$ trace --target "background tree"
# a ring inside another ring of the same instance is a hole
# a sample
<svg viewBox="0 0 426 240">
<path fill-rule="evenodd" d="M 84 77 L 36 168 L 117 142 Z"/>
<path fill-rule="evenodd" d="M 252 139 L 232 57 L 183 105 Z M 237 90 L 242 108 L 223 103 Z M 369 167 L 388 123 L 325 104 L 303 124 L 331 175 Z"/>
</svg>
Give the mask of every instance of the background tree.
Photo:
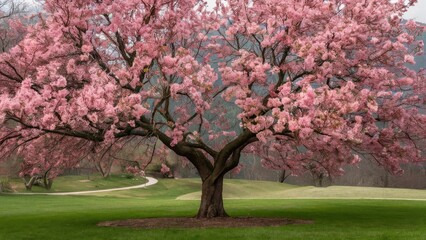
<svg viewBox="0 0 426 240">
<path fill-rule="evenodd" d="M 178 155 L 186 158 L 195 166 L 202 180 L 202 193 L 198 218 L 227 216 L 223 206 L 222 191 L 224 174 L 238 166 L 243 149 L 263 156 L 264 165 L 284 166 L 290 171 L 301 171 L 306 166 L 331 175 L 342 174 L 342 165 L 359 163 L 361 155 L 370 155 L 378 163 L 394 173 L 401 173 L 400 162 L 418 162 L 424 160 L 416 142 L 425 136 L 425 117 L 420 110 L 424 103 L 424 73 L 411 70 L 407 65 L 414 64 L 414 54 L 422 54 L 423 43 L 415 38 L 424 31 L 414 21 L 402 24 L 401 16 L 414 1 L 393 3 L 387 0 L 348 1 L 344 0 L 323 1 L 239 0 L 218 1 L 213 11 L 206 10 L 206 2 L 191 0 L 73 1 L 49 0 L 44 3 L 45 15 L 36 26 L 30 27 L 24 41 L 0 56 L 4 76 L 11 84 L 3 88 L 0 103 L 0 121 L 14 123 L 13 127 L 1 125 L 0 144 L 3 153 L 16 150 L 27 158 L 46 159 L 48 153 L 32 151 L 27 149 L 44 149 L 46 140 L 64 138 L 108 146 L 119 140 L 133 137 L 156 138 Z M 58 166 L 70 162 L 70 156 L 62 154 L 54 158 Z M 261 153 L 263 149 L 282 153 L 280 158 Z M 61 152 L 70 145 L 65 143 L 54 145 L 56 151 Z M 75 156 L 84 152 L 73 148 Z"/>
<path fill-rule="evenodd" d="M 59 137 L 55 136 L 45 135 L 32 140 L 32 144 L 26 143 L 22 143 L 19 147 L 26 150 L 20 150 L 19 154 L 24 160 L 21 164 L 21 170 L 20 175 L 25 181 L 25 185 L 28 190 L 31 190 L 34 185 L 40 186 L 49 190 L 52 186 L 54 179 L 66 169 L 75 167 L 89 153 L 91 153 L 92 147 L 87 141 L 81 139 L 77 139 L 64 136 Z M 58 151 L 58 145 L 66 145 L 67 147 Z"/>
<path fill-rule="evenodd" d="M 15 45 L 24 37 L 25 33 L 25 26 L 22 24 L 23 18 L 27 12 L 27 6 L 24 2 L 12 0 L 1 0 L 0 3 L 0 48 L 1 52 L 5 52 Z"/>
</svg>

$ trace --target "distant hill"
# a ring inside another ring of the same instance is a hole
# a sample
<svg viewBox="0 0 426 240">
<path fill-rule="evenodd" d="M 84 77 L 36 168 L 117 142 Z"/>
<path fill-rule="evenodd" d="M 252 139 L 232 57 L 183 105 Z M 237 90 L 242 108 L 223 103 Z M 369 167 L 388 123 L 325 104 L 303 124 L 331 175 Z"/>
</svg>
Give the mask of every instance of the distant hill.
<svg viewBox="0 0 426 240">
<path fill-rule="evenodd" d="M 425 53 L 421 56 L 416 56 L 415 59 L 416 62 L 415 69 L 418 70 L 421 68 L 426 68 L 426 49 L 425 51 L 424 49 Z M 424 33 L 422 37 L 423 42 L 426 43 L 426 33 Z"/>
</svg>

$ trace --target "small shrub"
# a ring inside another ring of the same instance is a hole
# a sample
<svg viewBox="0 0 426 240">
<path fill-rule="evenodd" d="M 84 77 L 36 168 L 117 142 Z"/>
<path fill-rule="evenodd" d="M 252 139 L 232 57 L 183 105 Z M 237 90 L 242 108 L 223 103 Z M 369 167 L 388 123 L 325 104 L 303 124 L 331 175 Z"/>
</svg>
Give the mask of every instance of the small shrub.
<svg viewBox="0 0 426 240">
<path fill-rule="evenodd" d="M 121 174 L 121 177 L 124 178 L 128 179 L 132 179 L 136 176 L 130 173 L 124 173 L 126 174 Z"/>
<path fill-rule="evenodd" d="M 11 183 L 10 183 L 8 178 L 4 178 L 6 179 L 0 179 L 0 192 L 13 192 L 13 189 Z"/>
<path fill-rule="evenodd" d="M 127 179 L 133 179 L 135 176 L 132 174 L 124 174 L 123 177 Z"/>
</svg>

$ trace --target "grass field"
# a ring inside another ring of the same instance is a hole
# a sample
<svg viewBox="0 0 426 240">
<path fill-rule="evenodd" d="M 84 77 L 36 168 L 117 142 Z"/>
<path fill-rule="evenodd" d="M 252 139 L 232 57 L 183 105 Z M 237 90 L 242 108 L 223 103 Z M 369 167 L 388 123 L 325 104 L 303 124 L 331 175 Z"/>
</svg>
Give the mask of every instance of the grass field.
<svg viewBox="0 0 426 240">
<path fill-rule="evenodd" d="M 420 239 L 426 239 L 426 201 L 341 199 L 258 199 L 266 195 L 283 198 L 279 191 L 295 194 L 298 188 L 301 194 L 315 191 L 305 187 L 298 187 L 273 183 L 237 180 L 228 181 L 225 185 L 226 194 L 230 199 L 225 200 L 225 206 L 229 214 L 234 216 L 282 217 L 313 220 L 315 224 L 303 225 L 293 225 L 278 227 L 236 228 L 223 230 L 219 228 L 205 229 L 149 229 L 111 228 L 97 227 L 96 223 L 101 221 L 134 218 L 189 216 L 195 215 L 198 207 L 199 200 L 176 200 L 176 198 L 185 199 L 196 196 L 200 181 L 193 179 L 183 179 L 179 180 L 161 180 L 158 184 L 145 189 L 137 189 L 125 191 L 97 194 L 93 196 L 30 196 L 0 195 L 0 240 L 31 239 L 127 239 L 263 239 Z M 351 188 L 333 187 L 318 190 L 317 197 L 323 194 L 329 194 L 325 197 L 333 197 L 332 192 L 340 193 L 339 197 L 351 195 Z M 398 194 L 411 193 L 411 198 L 421 198 L 422 190 L 393 189 L 388 191 L 390 195 L 401 198 Z M 381 189 L 364 188 L 366 196 L 375 197 L 373 193 Z M 356 194 L 363 192 L 361 188 L 353 188 Z M 239 195 L 243 199 L 236 199 Z"/>
<path fill-rule="evenodd" d="M 130 178 L 129 175 L 119 175 L 112 175 L 106 178 L 99 175 L 81 176 L 62 176 L 55 179 L 51 189 L 47 190 L 41 187 L 35 186 L 32 188 L 31 192 L 69 192 L 78 191 L 97 190 L 131 186 L 145 183 L 147 181 L 141 177 L 134 177 Z M 9 180 L 13 188 L 18 192 L 27 192 L 25 188 L 24 184 L 21 179 L 17 178 L 13 178 Z"/>
</svg>

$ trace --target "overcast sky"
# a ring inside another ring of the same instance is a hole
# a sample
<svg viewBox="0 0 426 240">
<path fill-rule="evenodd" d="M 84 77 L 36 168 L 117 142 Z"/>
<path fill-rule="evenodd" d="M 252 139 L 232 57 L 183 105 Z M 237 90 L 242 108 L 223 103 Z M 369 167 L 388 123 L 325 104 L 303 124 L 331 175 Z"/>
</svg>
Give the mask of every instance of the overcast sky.
<svg viewBox="0 0 426 240">
<path fill-rule="evenodd" d="M 426 23 L 426 0 L 418 0 L 418 3 L 407 12 L 405 17 L 408 19 L 412 19 L 416 21 Z"/>
</svg>

